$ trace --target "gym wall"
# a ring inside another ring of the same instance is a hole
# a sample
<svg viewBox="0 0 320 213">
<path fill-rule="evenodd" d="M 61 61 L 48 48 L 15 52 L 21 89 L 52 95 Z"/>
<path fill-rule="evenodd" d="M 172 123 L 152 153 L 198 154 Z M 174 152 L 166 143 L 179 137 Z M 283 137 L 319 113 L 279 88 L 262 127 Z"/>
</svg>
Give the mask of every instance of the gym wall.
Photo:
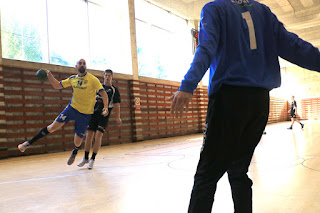
<svg viewBox="0 0 320 213">
<path fill-rule="evenodd" d="M 20 153 L 17 148 L 18 144 L 29 139 L 42 128 L 50 124 L 69 102 L 72 96 L 71 89 L 54 90 L 48 81 L 41 82 L 34 75 L 40 67 L 49 69 L 58 80 L 65 79 L 71 75 L 76 74 L 74 68 L 61 66 L 6 59 L 2 59 L 2 65 L 0 71 L 0 111 L 3 111 L 0 115 L 0 158 L 16 156 L 67 151 L 73 148 L 74 127 L 73 122 L 67 124 L 61 129 L 40 140 L 26 153 Z M 207 102 L 207 87 L 199 86 L 195 91 L 188 111 L 181 120 L 170 115 L 170 103 L 164 100 L 173 94 L 179 87 L 179 82 L 141 77 L 137 80 L 133 80 L 133 76 L 115 73 L 113 84 L 118 87 L 121 94 L 121 118 L 124 124 L 120 127 L 117 126 L 112 113 L 109 124 L 101 145 L 109 145 L 135 142 L 145 140 L 177 136 L 202 132 L 205 121 Z M 271 97 L 269 123 L 288 121 L 288 104 L 285 99 Z M 88 70 L 93 74 L 103 81 L 103 72 L 95 70 Z"/>
</svg>

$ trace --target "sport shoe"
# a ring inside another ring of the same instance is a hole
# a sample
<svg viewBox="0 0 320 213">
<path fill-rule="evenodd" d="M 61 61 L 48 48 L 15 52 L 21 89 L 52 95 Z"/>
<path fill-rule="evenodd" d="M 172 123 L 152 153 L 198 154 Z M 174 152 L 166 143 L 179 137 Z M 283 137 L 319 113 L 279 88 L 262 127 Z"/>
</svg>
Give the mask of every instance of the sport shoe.
<svg viewBox="0 0 320 213">
<path fill-rule="evenodd" d="M 28 141 L 26 141 L 23 143 L 18 145 L 18 149 L 22 152 L 23 152 L 28 148 L 31 146 Z"/>
<path fill-rule="evenodd" d="M 95 161 L 96 160 L 90 159 L 89 163 L 87 167 L 88 169 L 92 169 Z"/>
<path fill-rule="evenodd" d="M 301 123 L 301 129 L 305 128 L 304 127 L 304 124 Z"/>
<path fill-rule="evenodd" d="M 82 159 L 77 165 L 78 167 L 82 167 L 89 162 L 89 160 L 84 158 L 82 158 Z"/>
<path fill-rule="evenodd" d="M 286 129 L 292 130 L 292 126 Z"/>
<path fill-rule="evenodd" d="M 76 152 L 74 155 L 74 152 L 72 152 L 70 157 L 69 158 L 67 162 L 68 165 L 72 165 L 74 163 L 76 155 L 78 154 Z"/>
</svg>

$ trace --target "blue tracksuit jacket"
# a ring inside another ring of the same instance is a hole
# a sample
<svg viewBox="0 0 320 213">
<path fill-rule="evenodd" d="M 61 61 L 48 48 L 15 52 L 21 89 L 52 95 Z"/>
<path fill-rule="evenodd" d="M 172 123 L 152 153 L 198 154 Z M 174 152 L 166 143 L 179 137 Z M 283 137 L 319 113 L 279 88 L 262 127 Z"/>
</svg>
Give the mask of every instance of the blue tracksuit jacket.
<svg viewBox="0 0 320 213">
<path fill-rule="evenodd" d="M 301 39 L 295 34 L 287 31 L 283 25 L 271 11 L 267 6 L 252 0 L 216 0 L 205 5 L 202 10 L 201 14 L 199 36 L 199 43 L 190 68 L 181 83 L 180 90 L 192 93 L 210 66 L 209 88 L 208 89 L 209 97 L 216 93 L 222 84 L 257 87 L 272 89 L 280 86 L 281 82 L 278 56 L 288 61 L 304 68 L 316 71 L 320 71 L 320 54 L 319 50 L 307 42 Z"/>
</svg>

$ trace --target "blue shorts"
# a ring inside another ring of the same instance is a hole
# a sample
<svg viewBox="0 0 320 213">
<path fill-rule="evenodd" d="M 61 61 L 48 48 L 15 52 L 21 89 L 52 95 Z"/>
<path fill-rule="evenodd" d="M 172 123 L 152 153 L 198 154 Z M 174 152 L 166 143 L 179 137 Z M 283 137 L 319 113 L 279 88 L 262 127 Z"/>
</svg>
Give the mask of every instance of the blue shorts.
<svg viewBox="0 0 320 213">
<path fill-rule="evenodd" d="M 82 138 L 85 136 L 85 133 L 91 117 L 91 114 L 85 114 L 81 113 L 69 105 L 59 114 L 59 115 L 56 119 L 57 122 L 66 123 L 70 121 L 75 121 L 75 125 L 74 130 L 77 135 Z"/>
</svg>

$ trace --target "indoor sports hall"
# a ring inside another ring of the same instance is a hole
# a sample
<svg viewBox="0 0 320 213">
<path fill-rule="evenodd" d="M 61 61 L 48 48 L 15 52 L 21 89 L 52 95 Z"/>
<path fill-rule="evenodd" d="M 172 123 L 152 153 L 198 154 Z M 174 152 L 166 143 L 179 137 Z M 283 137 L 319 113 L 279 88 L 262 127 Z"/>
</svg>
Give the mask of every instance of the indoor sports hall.
<svg viewBox="0 0 320 213">
<path fill-rule="evenodd" d="M 182 118 L 175 118 L 170 113 L 171 102 L 165 100 L 179 89 L 181 81 L 188 70 L 197 47 L 201 9 L 209 0 L 20 0 L 1 0 L 0 5 L 0 160 L 0 213 L 140 213 L 183 213 L 187 212 L 196 169 L 201 149 L 208 102 L 208 86 L 209 78 L 208 71 L 193 94 L 188 110 Z M 320 75 L 280 59 L 282 86 L 270 91 L 270 111 L 267 125 L 253 156 L 248 174 L 253 181 L 253 213 L 320 213 Z M 116 123 L 116 117 L 112 113 L 93 169 L 76 166 L 84 155 L 83 144 L 72 166 L 66 164 L 74 145 L 74 126 L 72 122 L 67 124 L 61 129 L 41 139 L 24 152 L 20 152 L 17 146 L 30 138 L 41 128 L 51 123 L 70 101 L 72 89 L 55 90 L 47 80 L 41 81 L 35 76 L 38 69 L 49 69 L 56 79 L 62 80 L 76 74 L 75 63 L 81 58 L 86 60 L 88 72 L 103 81 L 105 69 L 113 69 L 113 82 L 121 94 L 121 128 Z M 320 0 L 257 0 L 269 7 L 287 29 L 315 46 L 320 48 Z M 218 184 L 212 211 L 218 213 L 233 213 L 234 209 L 228 177 L 224 175 Z M 290 110 L 293 95 L 297 105 L 297 120 L 304 124 L 303 128 L 295 122 L 290 130 L 291 121 Z"/>
</svg>

